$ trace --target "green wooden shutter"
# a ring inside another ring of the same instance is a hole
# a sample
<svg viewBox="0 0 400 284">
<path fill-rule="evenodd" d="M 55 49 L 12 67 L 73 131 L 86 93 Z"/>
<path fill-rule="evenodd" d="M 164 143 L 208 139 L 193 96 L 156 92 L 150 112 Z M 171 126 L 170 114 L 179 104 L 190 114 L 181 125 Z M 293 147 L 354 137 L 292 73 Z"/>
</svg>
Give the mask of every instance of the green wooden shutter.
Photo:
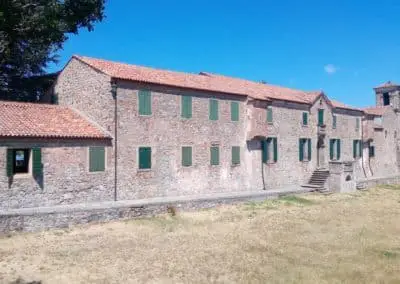
<svg viewBox="0 0 400 284">
<path fill-rule="evenodd" d="M 265 163 L 269 162 L 268 161 L 268 145 L 267 140 L 263 140 L 261 141 L 262 155 L 262 161 Z"/>
<path fill-rule="evenodd" d="M 356 158 L 357 154 L 357 140 L 353 140 L 353 158 Z"/>
<path fill-rule="evenodd" d="M 300 138 L 299 141 L 299 161 L 303 161 L 304 159 L 303 147 L 304 139 Z"/>
<path fill-rule="evenodd" d="M 182 147 L 182 166 L 189 167 L 187 166 L 192 166 L 192 147 Z"/>
<path fill-rule="evenodd" d="M 139 147 L 139 169 L 151 169 L 151 147 Z"/>
<path fill-rule="evenodd" d="M 219 165 L 219 147 L 217 146 L 212 146 L 210 149 L 210 164 L 213 165 Z"/>
<path fill-rule="evenodd" d="M 276 137 L 274 138 L 273 139 L 274 155 L 274 162 L 277 162 L 278 158 L 278 150 L 277 139 Z"/>
<path fill-rule="evenodd" d="M 369 157 L 375 157 L 375 147 L 373 146 L 369 146 Z"/>
<path fill-rule="evenodd" d="M 192 116 L 192 97 L 190 96 L 182 96 L 181 99 L 181 116 L 184 118 L 191 118 Z"/>
<path fill-rule="evenodd" d="M 340 160 L 341 154 L 341 140 L 339 139 L 337 139 L 337 160 Z"/>
<path fill-rule="evenodd" d="M 90 147 L 89 150 L 89 171 L 92 172 L 97 172 L 104 171 L 105 169 L 105 148 L 103 147 Z"/>
<path fill-rule="evenodd" d="M 42 155 L 41 148 L 33 148 L 32 151 L 32 171 L 34 176 L 40 176 L 43 174 Z"/>
<path fill-rule="evenodd" d="M 308 125 L 308 113 L 307 112 L 303 112 L 302 117 L 303 122 L 302 120 L 303 124 L 304 125 Z"/>
<path fill-rule="evenodd" d="M 358 144 L 359 148 L 358 146 L 359 154 L 358 152 L 359 155 L 357 156 L 361 157 L 362 155 L 362 145 L 361 140 L 358 140 Z"/>
<path fill-rule="evenodd" d="M 237 102 L 231 102 L 231 120 L 234 121 L 239 121 L 239 103 Z"/>
<path fill-rule="evenodd" d="M 13 172 L 14 158 L 14 151 L 11 149 L 7 149 L 7 161 L 6 172 L 8 177 L 9 177 L 13 176 Z"/>
<path fill-rule="evenodd" d="M 152 112 L 151 107 L 151 92 L 147 90 L 140 90 L 138 95 L 139 99 L 139 115 L 151 115 Z"/>
<path fill-rule="evenodd" d="M 333 160 L 334 158 L 334 148 L 333 150 L 334 144 L 334 139 L 330 139 L 330 148 L 329 146 L 330 152 L 330 160 Z"/>
<path fill-rule="evenodd" d="M 337 123 L 337 117 L 338 116 L 334 115 L 332 117 L 332 128 L 335 129 L 336 129 Z"/>
<path fill-rule="evenodd" d="M 273 121 L 273 111 L 271 107 L 268 107 L 267 110 L 267 121 L 268 123 L 272 123 Z"/>
<path fill-rule="evenodd" d="M 319 109 L 318 112 L 318 125 L 320 126 L 324 125 L 324 109 Z"/>
<path fill-rule="evenodd" d="M 212 120 L 218 120 L 218 100 L 214 99 L 210 99 L 209 104 L 209 119 Z"/>
<path fill-rule="evenodd" d="M 308 139 L 308 160 L 311 161 L 311 156 L 312 152 L 311 154 L 312 149 L 311 144 L 311 139 Z"/>
<path fill-rule="evenodd" d="M 240 147 L 238 146 L 232 146 L 232 165 L 236 165 L 240 164 Z"/>
</svg>

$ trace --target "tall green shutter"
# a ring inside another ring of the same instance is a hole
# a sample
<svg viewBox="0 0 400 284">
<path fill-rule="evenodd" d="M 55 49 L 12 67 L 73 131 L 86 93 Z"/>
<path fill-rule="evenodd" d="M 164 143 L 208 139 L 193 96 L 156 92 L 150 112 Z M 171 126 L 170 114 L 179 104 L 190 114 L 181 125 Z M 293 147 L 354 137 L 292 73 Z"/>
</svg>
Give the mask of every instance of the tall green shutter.
<svg viewBox="0 0 400 284">
<path fill-rule="evenodd" d="M 182 166 L 188 167 L 186 166 L 192 166 L 192 147 L 182 147 Z"/>
<path fill-rule="evenodd" d="M 330 139 L 330 148 L 329 146 L 330 152 L 330 159 L 333 160 L 334 158 L 334 141 L 335 141 L 334 139 Z"/>
<path fill-rule="evenodd" d="M 337 160 L 340 160 L 341 154 L 341 140 L 339 139 L 337 139 Z"/>
<path fill-rule="evenodd" d="M 236 165 L 240 164 L 240 147 L 238 146 L 232 146 L 232 165 Z"/>
<path fill-rule="evenodd" d="M 212 120 L 218 120 L 218 100 L 214 99 L 210 99 L 209 104 L 209 119 Z"/>
<path fill-rule="evenodd" d="M 300 138 L 299 141 L 299 160 L 302 161 L 304 160 L 304 155 L 303 151 L 304 149 L 303 145 L 304 143 L 304 139 Z"/>
<path fill-rule="evenodd" d="M 210 164 L 213 165 L 219 165 L 219 147 L 217 146 L 212 146 L 210 149 Z"/>
<path fill-rule="evenodd" d="M 231 120 L 234 121 L 239 121 L 239 103 L 237 102 L 231 102 Z"/>
<path fill-rule="evenodd" d="M 273 138 L 274 156 L 274 162 L 277 162 L 278 158 L 278 151 L 277 138 L 275 138 L 277 137 Z"/>
<path fill-rule="evenodd" d="M 95 172 L 104 171 L 105 169 L 105 148 L 103 147 L 90 147 L 89 150 L 89 171 L 91 172 Z"/>
<path fill-rule="evenodd" d="M 182 96 L 181 99 L 181 116 L 184 118 L 191 118 L 192 116 L 192 97 L 190 96 Z"/>
<path fill-rule="evenodd" d="M 7 149 L 7 161 L 6 172 L 8 177 L 11 177 L 13 174 L 13 167 L 14 161 L 13 150 L 11 149 Z"/>
<path fill-rule="evenodd" d="M 151 169 L 151 147 L 139 147 L 139 169 Z"/>
<path fill-rule="evenodd" d="M 324 125 L 324 109 L 319 109 L 318 112 L 318 126 L 320 126 Z"/>
<path fill-rule="evenodd" d="M 357 140 L 353 140 L 353 158 L 356 158 L 357 156 Z"/>
<path fill-rule="evenodd" d="M 362 145 L 361 140 L 358 140 L 358 142 L 359 148 L 358 146 L 359 152 L 359 157 L 363 156 L 362 155 Z"/>
<path fill-rule="evenodd" d="M 307 112 L 303 112 L 302 116 L 303 124 L 304 125 L 308 125 L 308 113 Z"/>
<path fill-rule="evenodd" d="M 267 121 L 268 123 L 272 123 L 273 121 L 273 111 L 271 107 L 268 107 L 267 110 Z"/>
<path fill-rule="evenodd" d="M 43 173 L 42 157 L 42 153 L 40 148 L 33 148 L 32 151 L 32 171 L 34 176 L 41 176 Z"/>
<path fill-rule="evenodd" d="M 265 163 L 269 162 L 268 161 L 269 156 L 268 153 L 268 144 L 267 140 L 263 140 L 261 141 L 262 155 L 262 161 Z"/>
<path fill-rule="evenodd" d="M 308 139 L 308 160 L 311 161 L 311 153 L 312 155 L 311 150 L 312 150 L 311 143 L 311 139 Z"/>
<path fill-rule="evenodd" d="M 147 90 L 140 90 L 138 94 L 139 102 L 139 115 L 150 115 L 152 114 L 151 105 L 151 92 Z"/>
</svg>

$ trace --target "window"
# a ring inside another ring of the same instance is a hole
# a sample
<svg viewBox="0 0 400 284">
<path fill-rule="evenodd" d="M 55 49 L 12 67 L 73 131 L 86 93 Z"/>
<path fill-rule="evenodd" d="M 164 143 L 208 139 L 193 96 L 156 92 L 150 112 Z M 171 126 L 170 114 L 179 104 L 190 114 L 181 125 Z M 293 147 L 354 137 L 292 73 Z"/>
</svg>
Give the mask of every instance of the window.
<svg viewBox="0 0 400 284">
<path fill-rule="evenodd" d="M 188 146 L 184 146 L 186 147 L 182 147 L 182 166 L 187 167 L 192 166 L 192 147 Z"/>
<path fill-rule="evenodd" d="M 10 177 L 16 174 L 30 173 L 30 165 L 32 165 L 32 173 L 34 176 L 38 176 L 42 174 L 42 167 L 41 148 L 34 148 L 32 149 L 7 149 L 7 167 L 6 165 L 7 172 L 7 176 Z M 31 161 L 32 158 L 32 163 Z"/>
<path fill-rule="evenodd" d="M 240 147 L 238 146 L 232 146 L 232 151 L 231 155 L 232 159 L 232 165 L 239 165 L 240 163 Z"/>
<path fill-rule="evenodd" d="M 361 140 L 353 140 L 353 156 L 354 158 L 358 158 L 362 156 L 362 147 Z"/>
<path fill-rule="evenodd" d="M 100 172 L 105 170 L 105 148 L 103 147 L 90 147 L 89 150 L 89 172 Z"/>
<path fill-rule="evenodd" d="M 278 153 L 277 138 L 275 137 L 270 137 L 261 142 L 262 152 L 262 159 L 264 163 L 268 163 L 277 162 L 278 158 Z"/>
<path fill-rule="evenodd" d="M 267 122 L 269 123 L 273 123 L 273 112 L 272 107 L 268 107 L 267 110 Z"/>
<path fill-rule="evenodd" d="M 214 99 L 210 99 L 209 104 L 209 119 L 212 120 L 218 120 L 218 100 Z"/>
<path fill-rule="evenodd" d="M 139 169 L 151 169 L 151 147 L 139 147 Z"/>
<path fill-rule="evenodd" d="M 190 96 L 181 96 L 181 116 L 182 118 L 186 118 L 188 119 L 192 117 L 192 97 Z"/>
<path fill-rule="evenodd" d="M 323 126 L 324 124 L 324 109 L 319 109 L 318 112 L 318 126 Z"/>
<path fill-rule="evenodd" d="M 138 92 L 139 106 L 139 115 L 150 115 L 152 114 L 151 103 L 151 92 L 147 90 L 141 90 Z"/>
<path fill-rule="evenodd" d="M 341 150 L 341 140 L 339 139 L 330 139 L 330 148 L 329 146 L 330 154 L 330 159 L 333 160 L 340 160 Z"/>
<path fill-rule="evenodd" d="M 231 121 L 239 121 L 239 103 L 237 102 L 231 102 Z"/>
<path fill-rule="evenodd" d="M 369 157 L 375 157 L 375 146 L 371 145 L 369 147 Z"/>
<path fill-rule="evenodd" d="M 210 164 L 213 165 L 219 165 L 219 146 L 212 146 L 210 149 Z"/>
<path fill-rule="evenodd" d="M 336 129 L 337 125 L 337 117 L 338 116 L 334 115 L 332 117 L 332 128 L 335 129 Z"/>
<path fill-rule="evenodd" d="M 356 128 L 355 126 L 356 131 L 359 131 L 360 127 L 360 118 L 356 118 Z"/>
<path fill-rule="evenodd" d="M 307 112 L 303 112 L 302 115 L 302 124 L 303 126 L 307 126 L 308 124 L 308 114 Z"/>
<path fill-rule="evenodd" d="M 390 98 L 389 93 L 383 93 L 383 105 L 385 106 L 390 105 Z"/>
<path fill-rule="evenodd" d="M 311 139 L 307 138 L 300 138 L 299 141 L 299 160 L 302 161 L 310 161 L 311 159 Z"/>
</svg>

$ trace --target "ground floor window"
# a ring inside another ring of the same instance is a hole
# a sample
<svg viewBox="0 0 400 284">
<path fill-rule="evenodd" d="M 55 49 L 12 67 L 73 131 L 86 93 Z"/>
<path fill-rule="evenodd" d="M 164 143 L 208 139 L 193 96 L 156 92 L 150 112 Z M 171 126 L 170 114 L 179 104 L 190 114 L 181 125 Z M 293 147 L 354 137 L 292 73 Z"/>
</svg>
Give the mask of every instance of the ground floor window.
<svg viewBox="0 0 400 284">
<path fill-rule="evenodd" d="M 23 173 L 29 173 L 30 150 L 31 149 L 14 149 L 12 150 L 13 154 L 13 172 L 14 174 Z"/>
<path fill-rule="evenodd" d="M 262 150 L 262 159 L 264 163 L 268 163 L 277 162 L 278 158 L 278 151 L 277 138 L 275 137 L 269 137 L 261 142 Z"/>
<path fill-rule="evenodd" d="M 139 169 L 151 169 L 152 162 L 151 161 L 151 156 L 152 151 L 151 147 L 139 147 Z"/>
<path fill-rule="evenodd" d="M 339 139 L 330 139 L 330 159 L 333 160 L 340 160 L 341 148 L 341 140 Z"/>
<path fill-rule="evenodd" d="M 188 146 L 184 146 L 183 148 L 182 146 L 182 166 L 187 167 L 192 166 L 192 147 Z"/>
<path fill-rule="evenodd" d="M 239 165 L 240 163 L 240 147 L 238 146 L 232 146 L 231 153 L 231 159 L 232 165 Z"/>
<path fill-rule="evenodd" d="M 299 141 L 299 160 L 302 161 L 310 161 L 311 159 L 311 139 L 307 138 L 300 138 Z"/>
<path fill-rule="evenodd" d="M 219 165 L 220 161 L 219 154 L 219 146 L 215 145 L 215 146 L 210 147 L 210 164 L 213 165 Z"/>
<path fill-rule="evenodd" d="M 105 170 L 105 148 L 103 147 L 90 147 L 89 150 L 89 171 L 92 172 L 100 172 Z"/>
<path fill-rule="evenodd" d="M 353 140 L 353 156 L 354 158 L 358 158 L 362 156 L 362 145 L 361 140 Z"/>
<path fill-rule="evenodd" d="M 42 175 L 42 154 L 40 148 L 35 148 L 31 149 L 27 148 L 17 148 L 15 149 L 7 149 L 7 167 L 6 165 L 7 172 L 7 176 L 11 177 L 16 174 L 26 174 L 31 173 L 36 176 Z"/>
<path fill-rule="evenodd" d="M 375 157 L 375 146 L 371 145 L 369 145 L 369 157 Z"/>
</svg>

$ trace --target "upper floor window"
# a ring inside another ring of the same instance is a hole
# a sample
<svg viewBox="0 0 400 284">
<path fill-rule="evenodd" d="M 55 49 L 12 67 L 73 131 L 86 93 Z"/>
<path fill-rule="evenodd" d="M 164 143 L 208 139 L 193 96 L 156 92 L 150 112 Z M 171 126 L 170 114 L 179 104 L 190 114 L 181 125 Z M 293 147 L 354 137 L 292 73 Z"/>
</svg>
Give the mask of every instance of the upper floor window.
<svg viewBox="0 0 400 284">
<path fill-rule="evenodd" d="M 360 128 L 360 118 L 356 118 L 356 127 L 355 128 L 357 132 Z"/>
<path fill-rule="evenodd" d="M 337 117 L 338 116 L 334 115 L 332 117 L 332 128 L 335 129 L 336 129 L 337 125 Z"/>
<path fill-rule="evenodd" d="M 330 153 L 330 159 L 333 160 L 340 160 L 341 148 L 341 140 L 339 139 L 330 139 L 330 145 L 329 149 Z"/>
<path fill-rule="evenodd" d="M 302 115 L 302 124 L 303 126 L 307 126 L 308 124 L 308 114 L 307 112 L 303 112 Z"/>
<path fill-rule="evenodd" d="M 217 145 L 215 145 L 210 147 L 210 164 L 213 165 L 219 165 L 220 161 L 219 154 L 219 146 Z"/>
<path fill-rule="evenodd" d="M 151 101 L 151 92 L 147 90 L 139 90 L 138 94 L 139 106 L 139 115 L 150 115 L 152 114 Z"/>
<path fill-rule="evenodd" d="M 302 161 L 310 161 L 311 159 L 311 139 L 307 138 L 300 138 L 299 141 L 299 160 Z"/>
<path fill-rule="evenodd" d="M 318 112 L 318 126 L 323 126 L 324 124 L 324 109 L 319 109 Z"/>
<path fill-rule="evenodd" d="M 362 145 L 361 140 L 353 140 L 353 156 L 354 158 L 358 158 L 362 156 Z"/>
<path fill-rule="evenodd" d="M 139 163 L 139 169 L 143 169 L 141 170 L 147 169 L 151 169 L 151 160 L 152 152 L 151 147 L 139 147 L 139 153 L 138 157 Z"/>
<path fill-rule="evenodd" d="M 190 96 L 181 96 L 181 117 L 184 118 L 191 118 L 192 116 L 192 97 Z"/>
<path fill-rule="evenodd" d="M 264 163 L 268 163 L 277 162 L 278 158 L 278 151 L 277 138 L 275 137 L 270 137 L 265 140 L 261 141 L 262 151 L 262 159 Z"/>
<path fill-rule="evenodd" d="M 239 121 L 239 103 L 237 102 L 231 102 L 231 121 Z"/>
<path fill-rule="evenodd" d="M 273 123 L 273 112 L 272 107 L 268 107 L 267 110 L 267 122 L 269 123 Z"/>
<path fill-rule="evenodd" d="M 212 120 L 218 120 L 218 100 L 214 99 L 210 99 L 209 104 L 209 119 Z"/>
<path fill-rule="evenodd" d="M 389 105 L 390 105 L 390 98 L 389 93 L 383 93 L 383 104 L 384 106 Z"/>
</svg>

